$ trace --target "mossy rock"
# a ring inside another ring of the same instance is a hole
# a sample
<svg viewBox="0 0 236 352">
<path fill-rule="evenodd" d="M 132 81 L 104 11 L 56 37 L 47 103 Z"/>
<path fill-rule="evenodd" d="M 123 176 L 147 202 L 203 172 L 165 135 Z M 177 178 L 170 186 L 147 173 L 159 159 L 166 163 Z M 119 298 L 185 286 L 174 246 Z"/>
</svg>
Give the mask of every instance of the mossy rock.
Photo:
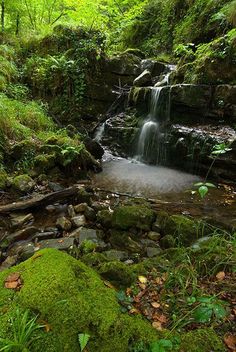
<svg viewBox="0 0 236 352">
<path fill-rule="evenodd" d="M 102 224 L 103 227 L 107 228 L 111 227 L 112 223 L 112 214 L 109 210 L 103 209 L 105 210 L 100 210 L 97 214 L 97 221 Z"/>
<path fill-rule="evenodd" d="M 177 244 L 185 245 L 187 246 L 194 242 L 199 238 L 209 234 L 210 230 L 209 226 L 205 223 L 201 221 L 194 220 L 182 215 L 174 215 L 170 216 L 166 213 L 162 213 L 158 214 L 159 221 L 162 232 L 165 235 L 169 235 L 173 236 L 176 240 Z"/>
<path fill-rule="evenodd" d="M 142 230 L 149 231 L 151 228 L 151 226 L 155 219 L 155 215 L 154 211 L 147 207 L 139 206 L 134 206 L 136 205 L 132 206 L 121 206 L 115 209 L 112 218 L 112 225 L 116 228 L 125 230 L 131 228 L 137 228 Z"/>
<path fill-rule="evenodd" d="M 35 167 L 40 169 L 40 171 L 49 170 L 55 167 L 56 162 L 56 158 L 55 154 L 42 154 L 37 156 L 36 156 L 34 160 Z"/>
<path fill-rule="evenodd" d="M 12 182 L 12 187 L 17 191 L 21 193 L 27 193 L 33 190 L 35 183 L 32 178 L 28 175 L 27 174 L 23 174 L 15 177 L 14 178 Z"/>
<path fill-rule="evenodd" d="M 127 250 L 132 253 L 138 253 L 142 252 L 142 247 L 139 243 L 132 239 L 132 238 L 129 233 L 129 232 L 122 231 L 118 231 L 113 229 L 112 231 L 111 229 L 111 234 L 109 240 L 110 243 L 116 248 L 118 248 L 122 250 Z"/>
<path fill-rule="evenodd" d="M 130 286 L 136 281 L 137 277 L 137 276 L 136 272 L 132 270 L 132 265 L 131 267 L 121 262 L 117 261 L 111 261 L 113 262 L 109 262 L 102 264 L 98 271 L 101 276 L 105 279 L 109 281 L 117 287 L 119 288 L 123 287 L 126 288 Z"/>
<path fill-rule="evenodd" d="M 7 173 L 3 170 L 1 170 L 0 173 L 0 189 L 5 189 L 7 187 L 8 181 L 8 177 Z"/>
<path fill-rule="evenodd" d="M 17 266 L 0 273 L 0 305 L 1 309 L 0 322 L 1 338 L 11 338 L 13 333 L 9 318 L 17 308 L 28 309 L 38 314 L 40 319 L 50 325 L 50 331 L 41 330 L 39 339 L 35 340 L 31 348 L 31 352 L 79 352 L 78 333 L 90 333 L 88 348 L 90 352 L 100 351 L 107 352 L 113 351 L 120 352 L 127 352 L 130 344 L 134 341 L 139 340 L 150 342 L 158 337 L 157 332 L 139 316 L 134 317 L 121 313 L 120 307 L 117 301 L 115 290 L 105 286 L 98 274 L 81 262 L 66 254 L 53 249 L 46 249 L 36 253 L 33 257 Z M 20 273 L 23 285 L 19 292 L 4 288 L 4 281 L 12 271 Z"/>
<path fill-rule="evenodd" d="M 226 351 L 226 349 L 223 343 L 220 339 L 216 334 L 213 329 L 207 328 L 205 329 L 198 329 L 194 331 L 189 332 L 184 335 L 183 335 L 180 347 L 180 351 L 183 352 L 222 352 Z"/>
</svg>

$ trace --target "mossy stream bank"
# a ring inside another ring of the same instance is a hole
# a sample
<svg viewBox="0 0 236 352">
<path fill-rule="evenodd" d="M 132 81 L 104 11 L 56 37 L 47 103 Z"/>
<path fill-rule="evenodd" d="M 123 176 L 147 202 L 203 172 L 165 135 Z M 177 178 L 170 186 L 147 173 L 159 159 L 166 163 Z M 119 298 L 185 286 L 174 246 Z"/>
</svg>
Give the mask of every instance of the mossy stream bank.
<svg viewBox="0 0 236 352">
<path fill-rule="evenodd" d="M 171 348 L 163 350 L 201 352 L 217 351 L 222 352 L 227 350 L 223 340 L 226 335 L 234 333 L 234 285 L 236 261 L 235 233 L 217 229 L 209 224 L 180 214 L 170 215 L 162 210 L 163 204 L 158 206 L 146 200 L 94 192 L 90 186 L 80 187 L 76 196 L 59 204 L 52 204 L 36 211 L 7 214 L 1 216 L 1 223 L 4 230 L 4 237 L 1 242 L 1 272 L 0 306 L 1 312 L 0 323 L 1 338 L 13 339 L 14 320 L 20 310 L 21 316 L 27 309 L 32 317 L 37 316 L 37 322 L 45 327 L 35 331 L 35 337 L 29 347 L 29 351 L 79 351 L 78 333 L 88 333 L 90 337 L 87 348 L 88 351 L 155 351 L 155 347 L 167 343 Z M 6 288 L 6 281 L 11 273 L 17 273 L 17 282 L 15 288 Z M 199 308 L 211 310 L 207 317 L 195 315 Z M 220 280 L 215 276 L 220 272 L 224 272 L 224 278 Z M 215 314 L 214 307 L 221 310 L 221 314 Z M 208 302 L 202 304 L 203 297 Z"/>
</svg>

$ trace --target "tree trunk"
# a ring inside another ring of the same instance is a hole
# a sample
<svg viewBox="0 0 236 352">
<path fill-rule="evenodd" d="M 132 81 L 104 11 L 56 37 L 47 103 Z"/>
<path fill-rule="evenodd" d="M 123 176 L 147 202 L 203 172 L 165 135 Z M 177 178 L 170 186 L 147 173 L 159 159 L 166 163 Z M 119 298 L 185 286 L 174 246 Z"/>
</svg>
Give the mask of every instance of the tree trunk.
<svg viewBox="0 0 236 352">
<path fill-rule="evenodd" d="M 5 1 L 3 0 L 1 2 L 1 32 L 4 33 L 5 25 Z"/>
</svg>

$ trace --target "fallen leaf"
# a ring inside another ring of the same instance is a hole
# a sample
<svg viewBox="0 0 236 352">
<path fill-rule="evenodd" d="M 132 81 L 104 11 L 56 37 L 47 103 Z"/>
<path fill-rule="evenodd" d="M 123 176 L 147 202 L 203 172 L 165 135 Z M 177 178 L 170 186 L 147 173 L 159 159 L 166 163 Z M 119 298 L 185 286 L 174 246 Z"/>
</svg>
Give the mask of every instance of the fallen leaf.
<svg viewBox="0 0 236 352">
<path fill-rule="evenodd" d="M 236 351 L 236 335 L 228 334 L 227 333 L 224 337 L 224 341 L 228 348 L 234 352 Z"/>
<path fill-rule="evenodd" d="M 154 322 L 153 321 L 152 326 L 159 331 L 163 330 L 162 325 L 160 322 Z"/>
<path fill-rule="evenodd" d="M 19 279 L 20 279 L 20 273 L 14 273 L 10 274 L 6 279 L 5 282 L 9 282 L 16 281 Z"/>
<path fill-rule="evenodd" d="M 63 243 L 65 241 L 62 239 L 57 241 L 59 242 L 57 243 Z"/>
<path fill-rule="evenodd" d="M 138 279 L 140 283 L 145 284 L 147 283 L 147 278 L 143 276 L 139 276 Z"/>
<path fill-rule="evenodd" d="M 103 282 L 105 286 L 109 287 L 110 288 L 114 289 L 114 286 L 108 281 L 104 280 Z"/>
<path fill-rule="evenodd" d="M 146 288 L 146 285 L 141 283 L 140 282 L 139 287 L 143 290 L 147 289 Z"/>
<path fill-rule="evenodd" d="M 5 288 L 10 289 L 16 289 L 18 286 L 18 281 L 13 281 L 11 282 L 10 280 L 9 282 L 5 282 Z"/>
<path fill-rule="evenodd" d="M 140 311 L 138 309 L 134 308 L 133 307 L 130 311 L 129 309 L 129 313 L 132 314 L 140 314 Z"/>
<path fill-rule="evenodd" d="M 151 302 L 152 307 L 156 309 L 160 307 L 160 303 L 156 302 Z"/>
<path fill-rule="evenodd" d="M 51 331 L 52 329 L 49 323 L 45 323 L 45 327 L 44 325 L 45 330 L 47 333 Z"/>
<path fill-rule="evenodd" d="M 221 271 L 222 272 L 218 272 L 216 276 L 217 280 L 221 281 L 225 279 L 226 275 L 225 272 Z"/>
<path fill-rule="evenodd" d="M 21 288 L 22 284 L 21 277 L 20 278 L 20 273 L 11 273 L 6 279 L 4 285 L 5 288 L 10 289 L 19 290 Z"/>
<path fill-rule="evenodd" d="M 164 316 L 163 314 L 158 317 L 157 318 L 159 321 L 160 322 L 164 324 L 165 323 L 167 323 L 167 319 L 166 316 Z"/>
</svg>

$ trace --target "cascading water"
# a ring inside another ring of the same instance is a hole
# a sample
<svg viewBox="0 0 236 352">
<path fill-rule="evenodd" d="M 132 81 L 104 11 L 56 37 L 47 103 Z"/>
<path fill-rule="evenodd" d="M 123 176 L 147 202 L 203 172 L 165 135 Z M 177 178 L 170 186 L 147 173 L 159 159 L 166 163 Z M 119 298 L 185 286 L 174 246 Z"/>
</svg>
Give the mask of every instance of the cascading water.
<svg viewBox="0 0 236 352">
<path fill-rule="evenodd" d="M 153 87 L 151 91 L 150 111 L 147 117 L 144 121 L 139 135 L 137 153 L 136 160 L 147 163 L 154 164 L 163 163 L 166 157 L 165 153 L 164 142 L 165 133 L 163 131 L 165 123 L 168 119 L 169 111 L 169 100 L 166 101 L 164 91 L 169 91 L 169 87 Z"/>
<path fill-rule="evenodd" d="M 167 68 L 169 70 L 161 81 L 151 88 L 151 93 L 150 106 L 149 113 L 147 117 L 144 121 L 140 132 L 138 142 L 137 153 L 135 159 L 142 162 L 152 164 L 164 164 L 166 159 L 165 136 L 165 125 L 168 121 L 170 113 L 170 94 L 169 77 L 171 72 L 174 68 L 174 65 Z"/>
</svg>

